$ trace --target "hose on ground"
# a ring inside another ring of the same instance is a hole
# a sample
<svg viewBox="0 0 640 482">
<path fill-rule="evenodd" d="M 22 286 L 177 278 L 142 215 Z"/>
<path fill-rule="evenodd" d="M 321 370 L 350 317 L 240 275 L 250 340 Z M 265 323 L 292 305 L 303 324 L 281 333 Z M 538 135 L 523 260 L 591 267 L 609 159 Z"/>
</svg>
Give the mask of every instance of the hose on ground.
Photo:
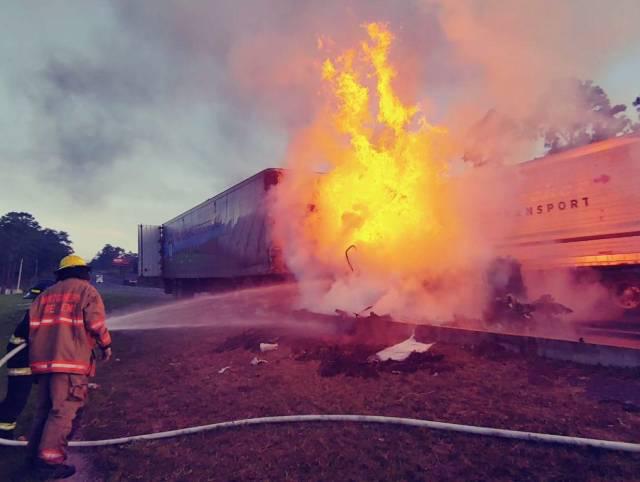
<svg viewBox="0 0 640 482">
<path fill-rule="evenodd" d="M 254 425 L 296 423 L 325 422 L 342 422 L 376 424 L 388 424 L 431 429 L 536 442 L 552 443 L 565 445 L 640 453 L 640 444 L 624 442 L 567 436 L 484 427 L 434 421 L 417 419 L 385 416 L 342 414 L 312 414 L 310 415 L 297 415 L 262 417 L 209 424 L 168 431 L 101 440 L 89 441 L 71 441 L 69 445 L 73 447 L 89 447 L 119 445 L 141 440 L 154 440 L 174 437 L 209 431 L 250 426 Z M 9 446 L 26 446 L 28 442 L 3 439 L 0 438 L 0 445 Z M 0 360 L 0 368 L 3 364 L 27 345 L 20 345 L 10 352 Z"/>
<path fill-rule="evenodd" d="M 14 356 L 19 352 L 27 347 L 27 343 L 24 343 L 19 345 L 10 351 L 3 357 L 0 360 L 0 367 L 4 366 L 8 361 L 10 359 Z"/>
<path fill-rule="evenodd" d="M 322 422 L 342 422 L 376 424 L 388 424 L 449 431 L 486 436 L 490 436 L 534 442 L 554 443 L 574 446 L 631 452 L 640 452 L 640 444 L 614 441 L 529 432 L 475 426 L 408 418 L 366 415 L 331 414 L 325 415 L 314 414 L 310 415 L 298 415 L 263 417 L 223 422 L 168 431 L 101 440 L 89 441 L 71 441 L 69 445 L 73 447 L 89 447 L 119 445 L 142 440 L 156 440 L 216 430 L 270 424 Z M 28 442 L 0 439 L 0 445 L 15 446 L 25 446 Z"/>
</svg>

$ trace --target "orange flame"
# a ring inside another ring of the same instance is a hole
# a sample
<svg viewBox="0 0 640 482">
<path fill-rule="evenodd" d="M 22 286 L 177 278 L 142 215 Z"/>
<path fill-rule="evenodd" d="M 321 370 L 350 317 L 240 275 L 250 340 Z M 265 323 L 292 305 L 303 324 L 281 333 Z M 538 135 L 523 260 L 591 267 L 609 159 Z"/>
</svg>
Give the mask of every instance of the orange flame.
<svg viewBox="0 0 640 482">
<path fill-rule="evenodd" d="M 333 123 L 344 147 L 330 159 L 331 170 L 319 179 L 312 201 L 314 209 L 304 221 L 303 234 L 314 247 L 316 257 L 327 264 L 344 263 L 343 252 L 352 244 L 357 246 L 358 264 L 372 274 L 413 274 L 425 272 L 447 249 L 447 244 L 457 232 L 442 177 L 445 172 L 445 164 L 435 151 L 434 144 L 447 131 L 429 125 L 418 105 L 405 105 L 394 91 L 392 82 L 396 74 L 388 59 L 393 36 L 384 24 L 373 23 L 365 26 L 370 41 L 362 43 L 359 49 L 349 50 L 333 60 L 327 59 L 322 65 L 322 76 L 336 102 L 332 115 Z"/>
</svg>

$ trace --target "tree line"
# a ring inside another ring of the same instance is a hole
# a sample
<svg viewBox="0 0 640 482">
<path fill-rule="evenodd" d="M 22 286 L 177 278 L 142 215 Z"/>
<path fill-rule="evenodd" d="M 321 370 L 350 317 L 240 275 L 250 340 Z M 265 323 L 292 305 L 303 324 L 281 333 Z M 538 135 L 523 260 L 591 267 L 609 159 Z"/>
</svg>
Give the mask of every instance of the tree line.
<svg viewBox="0 0 640 482">
<path fill-rule="evenodd" d="M 58 266 L 61 259 L 73 252 L 73 246 L 68 233 L 41 226 L 32 214 L 25 212 L 10 212 L 0 217 L 0 293 L 7 289 L 16 289 L 19 276 L 21 276 L 21 288 L 25 289 L 40 280 L 53 278 L 53 273 Z M 124 265 L 134 269 L 137 262 L 137 254 L 130 252 L 126 252 L 123 248 L 106 244 L 94 257 L 90 263 L 93 269 L 102 270 L 118 269 L 118 263 L 113 264 L 115 259 L 125 260 Z"/>
<path fill-rule="evenodd" d="M 61 258 L 72 252 L 72 244 L 67 232 L 42 227 L 31 214 L 24 212 L 11 212 L 0 217 L 0 289 L 15 289 L 17 285 L 21 263 L 23 285 L 41 278 L 50 279 Z"/>
<path fill-rule="evenodd" d="M 463 159 L 475 165 L 481 165 L 491 162 L 503 162 L 506 156 L 518 142 L 529 143 L 537 141 L 544 146 L 544 154 L 552 154 L 584 145 L 640 131 L 640 95 L 631 102 L 631 109 L 625 104 L 613 104 L 604 89 L 589 80 L 568 79 L 556 83 L 542 99 L 538 107 L 524 118 L 517 119 L 506 113 L 491 108 L 485 116 L 473 125 L 467 134 L 467 143 Z M 636 121 L 628 113 L 635 110 Z"/>
<path fill-rule="evenodd" d="M 120 247 L 107 244 L 95 255 L 90 264 L 94 270 L 109 271 L 120 270 L 137 272 L 137 254 L 126 250 Z"/>
</svg>

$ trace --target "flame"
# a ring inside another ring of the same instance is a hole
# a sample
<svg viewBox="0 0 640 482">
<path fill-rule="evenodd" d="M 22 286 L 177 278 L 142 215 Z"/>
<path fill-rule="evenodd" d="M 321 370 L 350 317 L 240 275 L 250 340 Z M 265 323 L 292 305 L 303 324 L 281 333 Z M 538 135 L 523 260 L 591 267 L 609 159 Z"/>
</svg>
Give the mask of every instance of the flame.
<svg viewBox="0 0 640 482">
<path fill-rule="evenodd" d="M 369 38 L 356 49 L 348 50 L 334 59 L 326 59 L 322 66 L 322 78 L 328 88 L 332 106 L 331 123 L 342 146 L 327 160 L 331 169 L 318 180 L 310 203 L 314 207 L 303 222 L 303 235 L 308 245 L 313 247 L 315 257 L 325 263 L 346 267 L 343 255 L 349 245 L 357 246 L 358 267 L 372 274 L 410 274 L 425 273 L 434 263 L 442 264 L 440 259 L 457 231 L 443 180 L 447 165 L 438 157 L 434 146 L 438 138 L 447 135 L 445 130 L 429 124 L 419 106 L 404 104 L 394 90 L 393 83 L 396 72 L 388 60 L 393 36 L 385 24 L 372 23 L 365 26 Z"/>
</svg>

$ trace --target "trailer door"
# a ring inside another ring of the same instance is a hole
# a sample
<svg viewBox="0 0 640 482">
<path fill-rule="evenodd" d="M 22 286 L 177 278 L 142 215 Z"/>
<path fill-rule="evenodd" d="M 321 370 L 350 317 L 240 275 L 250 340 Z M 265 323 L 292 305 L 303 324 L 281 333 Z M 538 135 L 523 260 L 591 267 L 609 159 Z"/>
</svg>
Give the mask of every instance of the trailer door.
<svg viewBox="0 0 640 482">
<path fill-rule="evenodd" d="M 138 246 L 139 252 L 138 275 L 142 277 L 162 277 L 162 227 L 153 225 L 139 225 L 138 230 Z"/>
</svg>

